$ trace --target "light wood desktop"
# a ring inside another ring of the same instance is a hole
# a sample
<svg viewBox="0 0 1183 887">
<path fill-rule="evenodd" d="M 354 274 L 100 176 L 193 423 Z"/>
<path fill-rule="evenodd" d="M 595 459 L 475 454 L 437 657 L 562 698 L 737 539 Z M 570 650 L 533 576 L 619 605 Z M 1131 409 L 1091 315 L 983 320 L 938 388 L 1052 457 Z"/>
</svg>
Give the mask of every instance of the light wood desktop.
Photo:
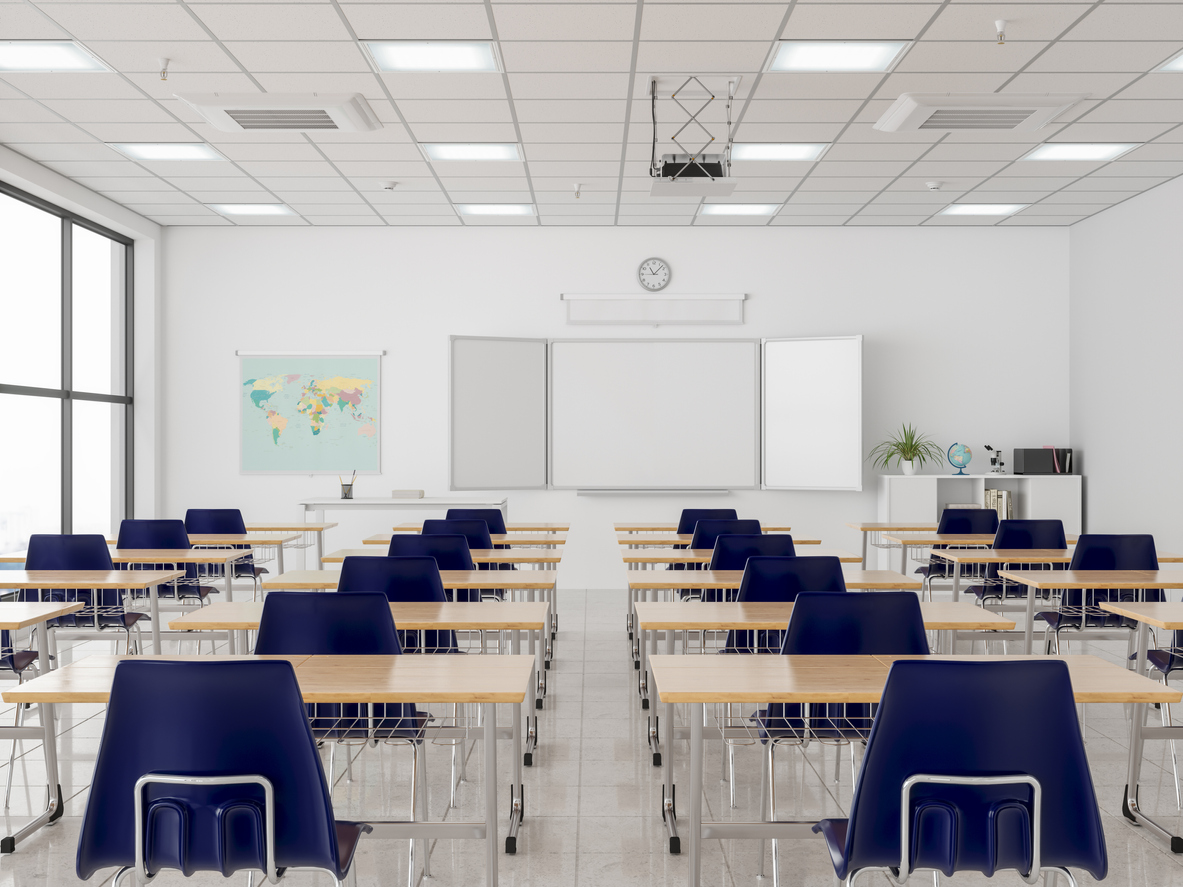
<svg viewBox="0 0 1183 887">
<path fill-rule="evenodd" d="M 565 533 L 569 531 L 571 524 L 564 522 L 506 522 L 507 533 Z M 422 522 L 404 522 L 393 527 L 394 532 L 404 532 L 419 533 L 422 528 Z"/>
<path fill-rule="evenodd" d="M 410 703 L 473 703 L 483 705 L 484 774 L 497 774 L 496 703 L 515 705 L 513 732 L 520 743 L 520 708 L 529 691 L 533 659 L 527 656 L 471 656 L 324 656 L 290 657 L 305 702 Z M 120 657 L 91 657 L 3 691 L 6 703 L 39 703 L 51 708 L 54 703 L 81 702 L 108 703 L 115 669 Z M 372 837 L 429 839 L 462 837 L 464 832 L 486 839 L 487 884 L 496 887 L 499 851 L 497 779 L 485 780 L 485 809 L 482 821 L 467 823 L 404 822 L 376 823 Z M 58 784 L 54 719 L 49 712 L 43 714 L 46 763 L 51 785 Z M 515 795 L 521 784 L 521 757 L 516 755 Z M 179 657 L 136 657 L 170 659 Z"/>
<path fill-rule="evenodd" d="M 936 532 L 938 527 L 937 523 L 919 522 L 847 522 L 846 526 L 861 532 L 861 548 L 863 568 L 868 568 L 869 548 L 890 547 L 882 545 L 881 534 L 887 532 Z"/>
<path fill-rule="evenodd" d="M 566 544 L 567 536 L 559 533 L 547 534 L 512 533 L 510 534 L 491 534 L 490 539 L 495 546 L 507 545 L 512 546 L 537 546 L 546 548 Z M 392 536 L 389 532 L 369 536 L 363 539 L 363 544 L 389 546 Z"/>
<path fill-rule="evenodd" d="M 1183 571 L 1074 571 L 1070 570 L 1058 571 L 1043 570 L 1031 571 L 1000 569 L 998 574 L 1000 578 L 1026 586 L 1030 589 L 1078 589 L 1082 590 L 1110 588 L 1136 590 L 1155 589 L 1183 589 Z M 1024 630 L 1024 653 L 1031 653 L 1036 599 L 1037 595 L 1027 593 L 1026 624 Z"/>
<path fill-rule="evenodd" d="M 554 573 L 546 571 L 492 571 L 439 571 L 445 589 L 469 589 L 486 588 L 504 590 L 552 590 L 555 583 Z M 262 586 L 265 591 L 282 590 L 323 590 L 336 589 L 341 574 L 339 570 L 301 570 L 288 572 L 263 581 Z"/>
<path fill-rule="evenodd" d="M 851 656 L 682 656 L 660 655 L 650 658 L 655 685 L 661 704 L 690 703 L 686 719 L 690 727 L 674 732 L 672 711 L 665 712 L 666 754 L 663 764 L 667 799 L 674 796 L 671 737 L 688 731 L 690 743 L 690 779 L 688 828 L 689 858 L 688 884 L 695 887 L 700 883 L 702 840 L 711 838 L 786 839 L 811 838 L 813 822 L 702 822 L 704 727 L 707 704 L 828 703 L 878 703 L 892 662 L 901 657 Z M 1093 656 L 1058 656 L 1068 667 L 1077 703 L 1117 702 L 1121 703 L 1176 702 L 1183 698 L 1183 693 Z M 1024 657 L 925 657 L 1000 662 Z M 711 738 L 721 738 L 724 733 L 712 727 Z"/>
<path fill-rule="evenodd" d="M 696 564 L 709 564 L 713 555 L 713 549 L 662 549 L 652 548 L 650 549 L 627 549 L 622 555 L 624 563 L 630 565 L 691 563 Z M 811 548 L 801 553 L 808 556 L 835 556 L 843 563 L 860 563 L 860 556 L 840 549 Z"/>
<path fill-rule="evenodd" d="M 632 546 L 653 546 L 666 547 L 680 544 L 689 545 L 693 540 L 693 534 L 678 534 L 669 533 L 657 535 L 631 534 L 617 534 L 618 544 Z M 800 537 L 793 535 L 794 545 L 821 545 L 821 540 L 816 538 Z"/>
<path fill-rule="evenodd" d="M 494 607 L 478 602 L 392 602 L 390 606 L 396 627 L 401 630 L 459 630 L 468 631 L 529 630 L 540 631 L 544 626 L 547 608 L 546 602 L 503 602 Z M 168 624 L 172 630 L 258 630 L 264 604 L 259 602 L 216 602 L 171 620 Z"/>
<path fill-rule="evenodd" d="M 678 523 L 661 522 L 637 523 L 614 523 L 614 530 L 619 533 L 676 533 Z M 762 523 L 761 528 L 762 532 L 791 532 L 791 527 L 787 525 L 766 524 Z"/>
<path fill-rule="evenodd" d="M 533 564 L 553 567 L 562 561 L 561 553 L 539 549 L 522 549 L 470 549 L 470 555 L 474 563 L 519 564 Z M 372 546 L 367 548 L 337 550 L 322 558 L 322 564 L 341 564 L 346 557 L 383 557 L 387 553 L 380 548 Z"/>
<path fill-rule="evenodd" d="M 991 547 L 996 534 L 991 533 L 981 534 L 944 534 L 927 532 L 906 534 L 898 533 L 882 533 L 883 540 L 899 545 L 901 553 L 901 572 L 907 572 L 908 550 L 919 548 L 927 548 L 934 545 L 972 547 Z M 1069 545 L 1076 545 L 1078 535 L 1069 535 L 1065 538 Z"/>
<path fill-rule="evenodd" d="M 273 522 L 269 523 L 249 523 L 245 525 L 248 534 L 277 532 L 282 533 L 293 532 L 301 534 L 301 543 L 297 547 L 303 548 L 314 547 L 317 564 L 325 549 L 324 538 L 326 530 L 339 526 L 337 522 Z M 283 571 L 277 563 L 278 572 Z"/>
<path fill-rule="evenodd" d="M 631 589 L 642 591 L 677 588 L 696 589 L 739 589 L 744 571 L 702 571 L 661 571 L 657 572 L 641 571 L 628 573 L 628 584 Z M 851 570 L 844 573 L 846 588 L 853 590 L 920 590 L 923 583 L 890 570 Z"/>
</svg>

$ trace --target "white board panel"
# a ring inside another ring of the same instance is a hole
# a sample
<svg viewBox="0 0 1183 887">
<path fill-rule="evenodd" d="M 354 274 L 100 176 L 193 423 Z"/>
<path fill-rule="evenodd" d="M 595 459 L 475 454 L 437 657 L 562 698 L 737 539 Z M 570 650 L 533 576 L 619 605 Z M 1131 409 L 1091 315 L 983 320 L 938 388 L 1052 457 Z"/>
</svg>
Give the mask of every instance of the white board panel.
<svg viewBox="0 0 1183 887">
<path fill-rule="evenodd" d="M 537 489 L 546 487 L 547 395 L 547 353 L 545 340 L 451 337 L 451 490 L 509 489 Z"/>
<path fill-rule="evenodd" d="M 862 444 L 862 336 L 834 338 L 796 339 L 768 339 L 763 342 L 763 483 L 766 488 L 789 489 L 861 490 L 863 461 Z"/>
<path fill-rule="evenodd" d="M 627 489 L 753 488 L 759 484 L 758 433 L 759 343 L 753 340 L 563 340 L 551 342 L 551 484 L 556 488 Z"/>
</svg>

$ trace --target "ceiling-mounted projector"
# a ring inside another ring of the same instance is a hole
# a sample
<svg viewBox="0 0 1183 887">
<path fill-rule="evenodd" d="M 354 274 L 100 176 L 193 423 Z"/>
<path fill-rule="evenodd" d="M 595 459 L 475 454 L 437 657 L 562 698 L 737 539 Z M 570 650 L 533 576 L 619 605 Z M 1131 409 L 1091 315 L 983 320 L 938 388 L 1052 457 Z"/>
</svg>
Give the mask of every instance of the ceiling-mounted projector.
<svg viewBox="0 0 1183 887">
<path fill-rule="evenodd" d="M 722 178 L 727 176 L 724 154 L 705 154 L 697 156 L 688 154 L 662 154 L 659 174 L 660 178 L 679 178 L 683 177 L 700 178 Z"/>
</svg>

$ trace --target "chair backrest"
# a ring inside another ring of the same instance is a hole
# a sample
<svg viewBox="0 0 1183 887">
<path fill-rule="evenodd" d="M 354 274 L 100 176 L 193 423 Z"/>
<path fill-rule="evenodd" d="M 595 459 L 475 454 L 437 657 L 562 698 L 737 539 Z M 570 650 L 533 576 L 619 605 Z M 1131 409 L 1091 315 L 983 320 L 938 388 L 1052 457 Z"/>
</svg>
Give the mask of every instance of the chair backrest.
<svg viewBox="0 0 1183 887">
<path fill-rule="evenodd" d="M 716 537 L 709 566 L 710 570 L 744 570 L 748 559 L 757 556 L 782 557 L 794 557 L 795 553 L 792 538 L 789 534 L 730 534 Z"/>
<path fill-rule="evenodd" d="M 912 660 L 895 662 L 889 673 L 855 788 L 847 827 L 845 860 L 850 870 L 900 864 L 901 792 L 904 781 L 917 774 L 972 776 L 1024 774 L 1037 778 L 1042 789 L 1041 866 L 1082 868 L 1099 880 L 1107 875 L 1107 858 L 1104 834 L 1067 668 L 1063 661 L 969 662 Z M 968 787 L 921 784 L 911 790 L 912 868 L 980 871 L 991 877 L 996 869 L 1030 870 L 1031 789 L 1025 785 Z M 845 596 L 875 598 L 878 594 Z"/>
<path fill-rule="evenodd" d="M 435 559 L 439 570 L 474 570 L 475 566 L 471 558 L 466 537 L 458 534 L 441 535 L 393 534 L 387 553 L 389 557 L 431 557 Z"/>
<path fill-rule="evenodd" d="M 104 536 L 100 534 L 77 534 L 73 535 L 35 534 L 30 537 L 25 570 L 105 570 L 110 571 L 114 569 L 109 550 Z"/>
<path fill-rule="evenodd" d="M 1070 570 L 1158 570 L 1158 564 L 1153 536 L 1148 534 L 1084 534 L 1079 537 L 1069 566 Z"/>
<path fill-rule="evenodd" d="M 245 524 L 240 509 L 187 509 L 185 519 L 185 525 L 189 534 L 246 534 Z"/>
<path fill-rule="evenodd" d="M 444 602 L 446 598 L 436 561 L 431 557 L 395 557 L 351 556 L 344 559 L 337 593 L 367 591 L 384 593 L 390 602 Z"/>
<path fill-rule="evenodd" d="M 941 534 L 992 534 L 997 531 L 999 520 L 997 512 L 993 509 L 953 509 L 947 508 L 942 511 L 937 532 Z"/>
<path fill-rule="evenodd" d="M 702 509 L 688 508 L 682 510 L 676 530 L 677 534 L 690 534 L 694 532 L 697 522 L 701 520 L 733 520 L 737 518 L 737 513 L 735 509 Z"/>
<path fill-rule="evenodd" d="M 332 804 L 293 668 L 287 661 L 154 661 L 137 658 L 117 664 L 80 835 L 76 863 L 78 877 L 87 879 L 98 870 L 135 863 L 135 782 L 145 774 L 260 775 L 272 782 L 275 808 L 275 859 L 278 867 L 310 867 L 340 871 L 340 862 Z M 150 872 L 164 867 L 219 871 L 226 877 L 243 869 L 264 868 L 263 792 L 255 786 L 188 786 L 153 784 L 144 789 L 144 819 L 148 826 L 145 854 Z"/>
<path fill-rule="evenodd" d="M 422 535 L 461 535 L 465 537 L 470 550 L 488 550 L 493 548 L 489 527 L 483 519 L 447 519 L 445 520 L 424 520 L 422 528 Z"/>
<path fill-rule="evenodd" d="M 258 655 L 392 655 L 402 653 L 388 601 L 385 593 L 368 591 L 331 593 L 271 592 L 265 600 L 254 652 Z"/>
<path fill-rule="evenodd" d="M 797 595 L 781 651 L 785 654 L 812 655 L 903 655 L 926 654 L 930 652 L 917 595 L 913 592 L 879 592 L 860 594 L 843 594 L 804 592 Z"/>
<path fill-rule="evenodd" d="M 767 602 L 793 602 L 801 592 L 846 592 L 841 563 L 837 557 L 829 556 L 778 557 L 766 556 L 755 556 L 747 560 L 738 595 L 738 601 Z"/>
<path fill-rule="evenodd" d="M 126 519 L 121 522 L 116 548 L 125 549 L 191 549 L 185 524 L 182 520 Z"/>
<path fill-rule="evenodd" d="M 717 538 L 722 535 L 759 535 L 761 531 L 759 520 L 744 520 L 728 519 L 726 520 L 699 520 L 695 526 L 690 547 L 694 549 L 713 549 Z"/>
<path fill-rule="evenodd" d="M 453 508 L 448 509 L 445 516 L 447 520 L 483 520 L 487 525 L 489 534 L 505 535 L 507 531 L 504 516 L 500 509 L 465 509 Z"/>
<path fill-rule="evenodd" d="M 1019 520 L 1007 519 L 999 522 L 992 547 L 996 549 L 1063 549 L 1068 547 L 1062 521 L 1057 519 L 1029 520 Z"/>
</svg>

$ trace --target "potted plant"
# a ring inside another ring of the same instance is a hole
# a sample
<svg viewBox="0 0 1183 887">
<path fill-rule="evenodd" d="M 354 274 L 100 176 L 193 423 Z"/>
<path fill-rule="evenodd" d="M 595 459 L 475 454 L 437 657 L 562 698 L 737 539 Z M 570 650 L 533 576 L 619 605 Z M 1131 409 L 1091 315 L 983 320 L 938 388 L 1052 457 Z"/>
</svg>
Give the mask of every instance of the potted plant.
<svg viewBox="0 0 1183 887">
<path fill-rule="evenodd" d="M 877 468 L 889 468 L 893 460 L 901 466 L 904 475 L 910 476 L 930 461 L 941 463 L 944 455 L 943 451 L 929 438 L 918 433 L 914 427 L 904 423 L 898 432 L 874 447 L 867 458 L 873 459 L 873 466 Z"/>
</svg>

